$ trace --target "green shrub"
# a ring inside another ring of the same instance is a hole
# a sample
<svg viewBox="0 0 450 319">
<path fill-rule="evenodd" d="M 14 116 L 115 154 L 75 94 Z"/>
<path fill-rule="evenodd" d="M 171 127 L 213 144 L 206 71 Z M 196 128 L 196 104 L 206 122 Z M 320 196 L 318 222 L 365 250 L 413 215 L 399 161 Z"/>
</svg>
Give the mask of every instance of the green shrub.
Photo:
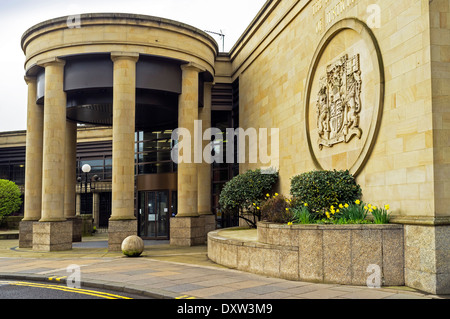
<svg viewBox="0 0 450 319">
<path fill-rule="evenodd" d="M 298 207 L 306 202 L 311 212 L 318 215 L 322 215 L 333 205 L 337 206 L 340 203 L 352 203 L 361 198 L 362 194 L 361 188 L 356 182 L 355 178 L 347 171 L 315 171 L 309 172 L 293 177 L 291 181 L 291 193 L 295 202 L 294 207 Z"/>
<path fill-rule="evenodd" d="M 21 193 L 19 187 L 13 182 L 6 180 L 0 179 L 0 225 L 4 218 L 18 211 L 22 204 Z"/>
<path fill-rule="evenodd" d="M 290 209 L 290 205 L 288 200 L 282 195 L 275 194 L 274 196 L 268 198 L 263 204 L 261 208 L 261 219 L 268 222 L 277 223 L 287 223 L 292 221 L 293 215 Z"/>
<path fill-rule="evenodd" d="M 255 170 L 251 170 L 235 177 L 227 183 L 225 185 L 220 194 L 219 203 L 224 214 L 239 214 L 239 217 L 247 221 L 248 224 L 252 227 L 256 227 L 258 221 L 261 220 L 261 206 L 265 198 L 265 195 L 272 192 L 274 186 L 278 180 L 278 173 L 266 174 L 262 173 L 260 169 Z M 249 218 L 245 215 L 249 213 L 254 218 Z"/>
</svg>

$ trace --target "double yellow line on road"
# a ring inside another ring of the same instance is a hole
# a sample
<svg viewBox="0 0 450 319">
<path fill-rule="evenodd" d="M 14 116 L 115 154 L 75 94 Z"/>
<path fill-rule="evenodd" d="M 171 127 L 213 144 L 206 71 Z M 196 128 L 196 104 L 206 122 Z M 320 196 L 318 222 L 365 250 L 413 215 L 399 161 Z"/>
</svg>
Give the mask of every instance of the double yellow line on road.
<svg viewBox="0 0 450 319">
<path fill-rule="evenodd" d="M 28 282 L 10 281 L 0 281 L 0 286 L 3 285 L 22 286 L 27 287 L 31 287 L 45 289 L 50 289 L 79 294 L 88 295 L 106 299 L 132 299 L 132 298 L 96 291 L 77 288 L 73 288 L 65 286 L 56 285 L 48 284 L 44 284 Z"/>
</svg>

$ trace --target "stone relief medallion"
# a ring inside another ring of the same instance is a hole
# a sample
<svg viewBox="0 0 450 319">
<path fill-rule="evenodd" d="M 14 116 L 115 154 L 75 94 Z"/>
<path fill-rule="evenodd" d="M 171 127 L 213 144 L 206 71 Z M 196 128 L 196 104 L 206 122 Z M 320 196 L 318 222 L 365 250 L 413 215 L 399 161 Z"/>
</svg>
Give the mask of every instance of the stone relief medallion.
<svg viewBox="0 0 450 319">
<path fill-rule="evenodd" d="M 384 100 L 384 70 L 381 53 L 374 35 L 368 26 L 363 22 L 354 18 L 348 18 L 339 21 L 328 29 L 319 44 L 313 56 L 305 86 L 305 133 L 311 158 L 316 168 L 320 170 L 349 170 L 355 177 L 362 171 L 375 146 L 380 126 Z"/>
<path fill-rule="evenodd" d="M 332 147 L 336 144 L 343 143 L 347 143 L 356 135 L 360 140 L 363 132 L 359 126 L 360 121 L 361 103 L 361 83 L 360 58 L 359 54 L 349 58 L 347 54 L 343 56 L 336 62 L 327 66 L 326 70 L 327 74 L 320 79 L 317 100 L 317 123 L 319 139 L 318 140 L 319 149 L 321 150 L 325 147 Z"/>
</svg>

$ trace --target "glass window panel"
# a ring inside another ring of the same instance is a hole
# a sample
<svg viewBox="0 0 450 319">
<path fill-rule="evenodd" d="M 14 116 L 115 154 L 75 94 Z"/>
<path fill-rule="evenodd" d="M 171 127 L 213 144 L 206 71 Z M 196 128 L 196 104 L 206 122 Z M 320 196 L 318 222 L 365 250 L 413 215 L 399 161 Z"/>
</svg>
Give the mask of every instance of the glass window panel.
<svg viewBox="0 0 450 319">
<path fill-rule="evenodd" d="M 153 192 L 149 192 L 148 195 L 148 199 L 147 216 L 148 220 L 147 221 L 147 235 L 152 238 L 156 237 L 156 219 L 157 215 L 156 214 L 156 202 L 155 195 Z"/>
<path fill-rule="evenodd" d="M 160 163 L 146 164 L 138 165 L 137 170 L 138 174 L 142 175 L 153 174 L 159 174 L 176 172 L 176 166 L 171 162 L 168 162 L 164 163 Z"/>
<path fill-rule="evenodd" d="M 169 236 L 168 232 L 168 228 L 169 206 L 169 201 L 168 194 L 165 192 L 157 192 L 158 217 L 157 220 L 158 225 L 157 226 L 158 232 L 157 236 L 162 238 L 167 237 Z"/>
<path fill-rule="evenodd" d="M 144 132 L 140 132 L 137 135 L 138 142 L 136 144 L 137 153 L 135 157 L 136 163 L 136 174 L 149 174 L 170 173 L 175 171 L 171 156 L 172 147 L 173 143 L 172 138 L 172 130 L 168 130 L 166 131 Z"/>
<path fill-rule="evenodd" d="M 158 152 L 157 155 L 157 160 L 160 161 L 171 161 L 171 152 L 163 151 L 165 152 Z"/>
<path fill-rule="evenodd" d="M 10 166 L 8 165 L 0 165 L 0 179 L 10 180 Z"/>
<path fill-rule="evenodd" d="M 80 162 L 80 167 L 82 167 L 86 164 L 88 164 L 92 167 L 97 166 L 104 166 L 104 160 L 102 159 L 97 159 L 93 160 L 84 160 Z"/>
<path fill-rule="evenodd" d="M 23 164 L 13 165 L 13 172 L 12 181 L 19 185 L 24 185 L 25 181 L 25 165 Z"/>
<path fill-rule="evenodd" d="M 149 236 L 148 235 L 147 232 L 146 223 L 146 219 L 145 208 L 146 210 L 145 203 L 145 197 L 146 193 L 144 192 L 140 192 L 139 195 L 139 212 L 138 210 L 139 216 L 139 223 L 140 233 L 139 231 L 140 236 L 145 237 Z"/>
<path fill-rule="evenodd" d="M 80 206 L 81 214 L 92 214 L 93 194 L 91 193 L 81 193 L 80 196 Z"/>
<path fill-rule="evenodd" d="M 112 170 L 105 170 L 104 177 L 103 176 L 103 181 L 112 181 Z"/>
</svg>

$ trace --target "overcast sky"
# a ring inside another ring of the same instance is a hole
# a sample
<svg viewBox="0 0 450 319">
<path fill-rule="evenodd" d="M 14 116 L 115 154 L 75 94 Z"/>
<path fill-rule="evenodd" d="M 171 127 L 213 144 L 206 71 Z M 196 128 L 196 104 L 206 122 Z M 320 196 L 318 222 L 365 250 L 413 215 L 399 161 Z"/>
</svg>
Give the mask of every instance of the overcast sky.
<svg viewBox="0 0 450 319">
<path fill-rule="evenodd" d="M 0 89 L 0 132 L 26 129 L 26 119 L 27 87 L 24 81 L 24 55 L 20 46 L 21 37 L 26 30 L 39 22 L 58 17 L 83 13 L 114 12 L 143 14 L 171 19 L 191 25 L 199 29 L 218 32 L 222 31 L 225 35 L 225 51 L 229 51 L 239 38 L 267 0 L 124 0 L 79 0 L 75 1 L 67 0 L 0 0 Z M 220 38 L 212 34 L 218 43 L 220 49 L 222 50 L 222 44 Z"/>
</svg>

